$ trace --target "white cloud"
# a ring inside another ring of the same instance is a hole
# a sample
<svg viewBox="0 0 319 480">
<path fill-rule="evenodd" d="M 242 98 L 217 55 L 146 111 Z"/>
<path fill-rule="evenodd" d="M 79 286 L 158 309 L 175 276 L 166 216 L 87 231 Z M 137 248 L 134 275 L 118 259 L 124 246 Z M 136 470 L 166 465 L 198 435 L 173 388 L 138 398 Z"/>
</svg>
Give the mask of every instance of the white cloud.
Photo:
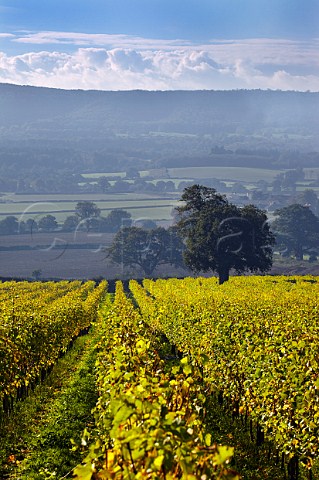
<svg viewBox="0 0 319 480">
<path fill-rule="evenodd" d="M 191 45 L 185 41 L 152 40 L 124 35 L 95 35 L 58 32 L 41 32 L 36 34 L 29 33 L 14 39 L 25 42 L 54 43 L 87 43 L 93 45 L 79 48 L 71 53 L 48 51 L 33 52 L 12 56 L 0 52 L 0 82 L 4 82 L 61 88 L 115 90 L 142 89 L 154 90 L 177 89 L 223 89 L 252 88 L 319 91 L 319 76 L 318 39 L 308 42 L 277 39 L 213 40 L 208 45 Z M 99 46 L 104 42 L 106 46 Z"/>
<path fill-rule="evenodd" d="M 0 33 L 0 38 L 11 38 L 11 39 L 15 38 L 15 35 L 14 35 L 10 33 Z"/>
<path fill-rule="evenodd" d="M 319 42 L 315 41 L 311 42 L 293 41 L 278 39 L 247 39 L 245 40 L 237 40 L 230 44 L 222 43 L 213 47 L 213 49 L 207 49 L 210 51 L 214 51 L 217 58 L 221 57 L 227 59 L 231 62 L 239 58 L 258 64 L 289 65 L 297 65 L 304 66 L 311 65 L 319 67 L 319 58 L 318 54 Z"/>
<path fill-rule="evenodd" d="M 92 34 L 84 33 L 64 32 L 45 31 L 41 32 L 21 32 L 21 35 L 17 34 L 13 42 L 40 45 L 46 45 L 50 44 L 63 45 L 88 46 L 102 46 L 128 48 L 170 48 L 183 45 L 190 45 L 190 42 L 183 40 L 170 40 L 152 39 L 123 34 Z"/>
<path fill-rule="evenodd" d="M 256 62 L 277 64 L 283 65 L 287 63 L 292 64 L 305 65 L 310 63 L 319 67 L 319 58 L 318 54 L 319 44 L 318 38 L 307 41 L 283 39 L 257 38 L 217 40 L 213 39 L 205 44 L 195 44 L 187 40 L 179 39 L 171 40 L 146 38 L 123 34 L 95 34 L 68 32 L 59 32 L 51 31 L 33 32 L 17 32 L 12 41 L 18 43 L 40 45 L 55 45 L 60 46 L 67 45 L 77 47 L 105 47 L 109 49 L 118 48 L 139 50 L 156 50 L 173 51 L 179 49 L 191 51 L 204 51 L 212 55 L 219 62 L 224 63 L 228 61 L 233 63 L 239 58 Z"/>
</svg>

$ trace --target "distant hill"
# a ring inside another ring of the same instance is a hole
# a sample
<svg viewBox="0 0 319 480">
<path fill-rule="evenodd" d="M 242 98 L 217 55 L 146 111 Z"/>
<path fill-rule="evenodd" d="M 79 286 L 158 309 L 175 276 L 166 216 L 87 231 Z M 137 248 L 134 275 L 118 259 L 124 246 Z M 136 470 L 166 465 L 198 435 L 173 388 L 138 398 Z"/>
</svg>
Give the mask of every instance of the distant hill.
<svg viewBox="0 0 319 480">
<path fill-rule="evenodd" d="M 222 154 L 212 154 L 216 145 L 225 148 L 227 153 L 249 151 L 256 153 L 256 162 L 266 152 L 279 167 L 278 159 L 283 151 L 299 151 L 304 153 L 319 149 L 319 93 L 250 90 L 228 91 L 135 91 L 119 92 L 64 90 L 0 84 L 0 174 L 11 166 L 22 171 L 38 166 L 45 168 L 68 169 L 75 172 L 103 170 L 108 171 L 122 169 L 132 164 L 140 168 L 182 165 L 185 158 L 185 165 L 196 165 L 196 158 L 201 158 L 202 164 L 223 164 Z M 236 162 L 235 156 L 227 159 L 228 165 Z"/>
<path fill-rule="evenodd" d="M 4 84 L 0 84 L 0 126 L 21 125 L 28 123 L 45 129 L 45 123 L 49 124 L 62 121 L 62 125 L 55 125 L 56 129 L 68 126 L 75 130 L 86 125 L 89 129 L 99 126 L 102 132 L 115 129 L 147 132 L 155 127 L 182 133 L 211 133 L 212 126 L 221 125 L 230 127 L 235 125 L 267 127 L 272 126 L 298 128 L 302 127 L 318 132 L 319 108 L 319 93 L 250 90 L 228 91 L 161 91 L 157 92 L 141 91 L 121 91 L 117 92 L 97 91 L 64 90 Z"/>
</svg>

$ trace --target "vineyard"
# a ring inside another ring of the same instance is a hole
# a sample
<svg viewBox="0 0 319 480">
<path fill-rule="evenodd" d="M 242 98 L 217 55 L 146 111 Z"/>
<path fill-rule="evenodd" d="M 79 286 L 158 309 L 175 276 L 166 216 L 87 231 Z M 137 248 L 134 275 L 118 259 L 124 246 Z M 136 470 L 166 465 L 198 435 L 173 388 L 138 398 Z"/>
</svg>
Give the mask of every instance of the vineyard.
<svg viewBox="0 0 319 480">
<path fill-rule="evenodd" d="M 319 426 L 319 328 L 318 320 L 319 282 L 316 277 L 252 277 L 234 277 L 220 286 L 215 278 L 196 278 L 161 280 L 144 280 L 142 284 L 132 280 L 126 293 L 121 282 L 117 282 L 115 294 L 108 294 L 106 281 L 96 286 L 94 282 L 20 283 L 9 282 L 1 284 L 0 367 L 1 424 L 5 426 L 15 414 L 16 408 L 34 395 L 33 391 L 49 376 L 66 352 L 71 352 L 79 337 L 90 338 L 92 344 L 85 358 L 92 363 L 89 386 L 95 397 L 92 417 L 77 427 L 77 433 L 67 432 L 67 448 L 77 455 L 67 468 L 48 467 L 48 462 L 35 473 L 26 474 L 28 459 L 21 458 L 3 477 L 21 479 L 75 478 L 79 480 L 101 479 L 232 480 L 261 478 L 297 480 L 318 478 Z M 240 430 L 240 442 L 251 444 L 258 467 L 249 466 L 242 470 L 241 451 L 248 451 L 235 439 L 234 430 Z"/>
<path fill-rule="evenodd" d="M 3 407 L 0 413 L 0 418 L 8 414 L 13 408 L 15 399 L 19 400 L 28 394 L 28 390 L 33 388 L 38 380 L 44 377 L 62 353 L 66 351 L 76 337 L 87 330 L 96 316 L 99 301 L 102 297 L 106 287 L 105 281 L 96 290 L 94 281 L 83 284 L 76 281 L 71 283 L 66 282 L 54 283 L 32 283 L 24 282 L 18 283 L 10 282 L 2 284 L 0 290 L 1 305 L 0 342 L 0 398 Z"/>
</svg>

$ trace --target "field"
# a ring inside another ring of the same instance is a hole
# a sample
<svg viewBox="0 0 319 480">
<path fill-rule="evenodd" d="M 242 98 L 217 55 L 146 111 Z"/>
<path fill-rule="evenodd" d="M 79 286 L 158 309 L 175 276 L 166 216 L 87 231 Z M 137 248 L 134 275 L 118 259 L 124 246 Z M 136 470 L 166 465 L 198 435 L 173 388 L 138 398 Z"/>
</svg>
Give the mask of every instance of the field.
<svg viewBox="0 0 319 480">
<path fill-rule="evenodd" d="M 216 178 L 221 180 L 236 181 L 245 181 L 255 182 L 262 179 L 263 180 L 271 182 L 277 174 L 281 173 L 283 170 L 270 170 L 258 168 L 232 167 L 198 167 L 177 168 L 168 168 L 167 171 L 168 176 L 164 178 L 161 175 L 161 171 L 158 172 L 159 176 L 157 180 L 165 180 L 170 179 L 178 181 L 189 180 L 189 179 L 193 180 L 201 178 Z M 92 179 L 96 179 L 102 176 L 120 176 L 123 178 L 125 174 L 123 172 L 113 173 L 114 174 L 104 173 L 81 174 L 85 178 Z M 147 177 L 154 174 L 157 170 L 146 170 L 140 172 L 141 177 Z"/>
<path fill-rule="evenodd" d="M 101 210 L 101 216 L 106 217 L 113 209 L 123 209 L 130 213 L 134 222 L 150 219 L 165 227 L 169 226 L 173 220 L 173 209 L 178 206 L 181 192 L 139 193 L 105 194 L 101 193 L 55 194 L 21 194 L 7 193 L 0 196 L 0 221 L 12 214 L 20 221 L 25 221 L 31 218 L 38 222 L 44 215 L 50 214 L 55 216 L 60 226 L 54 233 L 39 233 L 31 235 L 0 235 L 0 276 L 7 278 L 29 278 L 34 270 L 41 270 L 44 279 L 96 278 L 105 275 L 109 278 L 128 278 L 133 275 L 140 277 L 142 272 L 135 272 L 126 268 L 112 264 L 105 260 L 105 255 L 102 251 L 104 247 L 110 245 L 111 237 L 106 234 L 66 234 L 60 230 L 67 216 L 74 215 L 76 204 L 81 201 L 93 201 Z M 280 171 L 254 168 L 206 167 L 191 167 L 190 168 L 158 169 L 140 171 L 141 178 L 151 178 L 148 182 L 156 183 L 160 180 L 173 182 L 177 188 L 181 181 L 190 181 L 197 182 L 203 179 L 215 178 L 223 181 L 229 189 L 236 182 L 241 182 L 247 190 L 256 189 L 258 180 L 265 180 L 269 184 Z M 275 263 L 272 274 L 283 273 L 318 274 L 317 265 L 283 265 L 279 258 Z M 316 178 L 319 169 L 305 169 L 306 180 L 297 184 L 297 193 L 308 188 L 312 178 Z M 156 276 L 185 276 L 187 272 L 166 266 L 156 271 Z M 93 181 L 103 175 L 124 177 L 125 172 L 83 173 L 83 177 Z M 319 191 L 319 187 L 312 187 L 315 191 Z M 271 212 L 268 219 L 274 219 Z"/>
<path fill-rule="evenodd" d="M 93 201 L 101 210 L 102 216 L 106 216 L 111 210 L 120 208 L 129 212 L 134 220 L 143 219 L 149 219 L 157 221 L 170 222 L 172 218 L 172 209 L 178 205 L 180 193 L 174 192 L 151 194 L 136 193 L 108 194 L 96 193 L 88 194 L 84 193 L 74 194 L 18 194 L 10 193 L 2 194 L 0 205 L 0 219 L 12 214 L 20 220 L 26 220 L 30 218 L 37 220 L 48 213 L 54 215 L 59 223 L 63 223 L 67 216 L 74 214 L 76 204 L 81 201 Z M 181 181 L 197 182 L 201 180 L 214 178 L 225 182 L 226 186 L 230 187 L 236 182 L 240 182 L 249 190 L 256 188 L 258 180 L 264 180 L 270 185 L 274 178 L 284 171 L 255 168 L 232 167 L 187 167 L 189 168 L 160 169 L 140 172 L 141 178 L 152 177 L 148 181 L 155 184 L 159 181 L 172 181 L 177 189 Z M 303 191 L 308 188 L 312 178 L 316 178 L 319 169 L 305 169 L 306 180 L 297 184 L 297 192 Z M 126 173 L 122 172 L 115 173 L 102 172 L 98 173 L 82 173 L 83 178 L 94 181 L 102 176 L 117 176 L 124 177 Z M 319 191 L 319 187 L 310 186 L 315 190 Z"/>
<path fill-rule="evenodd" d="M 0 443 L 0 478 L 38 479 L 57 478 L 95 479 L 116 478 L 123 480 L 137 478 L 153 479 L 272 480 L 304 480 L 318 477 L 319 382 L 318 377 L 318 324 L 319 277 L 232 277 L 221 287 L 214 278 L 146 280 L 141 284 L 131 280 L 127 294 L 121 282 L 117 282 L 115 296 L 107 295 L 105 281 L 96 287 L 93 282 L 1 283 L 0 288 L 2 320 L 0 326 L 0 417 L 3 433 Z M 55 394 L 48 398 L 51 387 Z"/>
<path fill-rule="evenodd" d="M 1 235 L 0 240 L 0 277 L 6 278 L 30 279 L 34 270 L 41 270 L 41 279 L 89 279 L 103 277 L 110 279 L 119 279 L 139 278 L 143 276 L 143 272 L 112 263 L 106 257 L 105 249 L 111 245 L 114 235 L 106 233 L 80 232 L 75 233 L 59 232 L 46 233 L 36 232 L 32 234 L 10 235 Z M 310 274 L 319 275 L 319 267 L 317 263 L 313 264 L 306 261 L 301 262 L 292 259 L 282 258 L 278 255 L 274 255 L 274 263 L 270 274 L 275 275 L 305 275 Z M 178 269 L 170 265 L 162 265 L 153 273 L 157 277 L 185 277 L 191 274 L 189 270 Z"/>
<path fill-rule="evenodd" d="M 108 264 L 105 259 L 105 254 L 101 249 L 110 245 L 114 235 L 105 233 L 101 235 L 82 232 L 76 234 L 63 232 L 43 233 L 37 232 L 33 234 L 1 236 L 0 257 L 1 267 L 1 276 L 8 278 L 31 278 L 33 270 L 41 270 L 42 278 L 63 278 L 67 279 L 80 278 L 96 278 L 102 276 L 106 276 L 110 278 L 121 277 L 119 268 Z"/>
<path fill-rule="evenodd" d="M 259 180 L 264 180 L 270 182 L 282 171 L 274 170 L 270 170 L 255 168 L 233 167 L 190 167 L 186 168 L 169 169 L 169 176 L 187 179 L 188 178 L 194 179 L 203 178 L 216 178 L 220 180 L 251 182 L 255 182 Z"/>
<path fill-rule="evenodd" d="M 74 215 L 76 203 L 82 201 L 93 201 L 101 210 L 101 215 L 106 216 L 112 209 L 121 208 L 131 213 L 133 219 L 150 218 L 154 220 L 167 220 L 171 219 L 171 211 L 177 204 L 176 200 L 165 195 L 156 197 L 148 195 L 131 193 L 133 194 L 124 194 L 112 195 L 100 194 L 84 195 L 80 194 L 76 195 L 8 195 L 4 197 L 3 203 L 0 203 L 0 218 L 10 215 L 14 215 L 21 221 L 30 218 L 37 220 L 47 214 L 53 214 L 61 224 L 67 216 Z"/>
<path fill-rule="evenodd" d="M 31 279 L 33 270 L 41 270 L 41 279 L 88 279 L 106 277 L 111 279 L 122 278 L 128 279 L 133 275 L 141 276 L 141 272 L 133 272 L 127 267 L 111 263 L 106 257 L 105 249 L 111 245 L 114 235 L 106 233 L 80 232 L 74 233 L 58 232 L 46 233 L 36 232 L 32 234 L 10 235 L 1 235 L 0 240 L 0 277 L 8 278 Z M 186 272 L 177 268 L 164 266 L 157 271 L 158 276 L 184 276 Z"/>
</svg>

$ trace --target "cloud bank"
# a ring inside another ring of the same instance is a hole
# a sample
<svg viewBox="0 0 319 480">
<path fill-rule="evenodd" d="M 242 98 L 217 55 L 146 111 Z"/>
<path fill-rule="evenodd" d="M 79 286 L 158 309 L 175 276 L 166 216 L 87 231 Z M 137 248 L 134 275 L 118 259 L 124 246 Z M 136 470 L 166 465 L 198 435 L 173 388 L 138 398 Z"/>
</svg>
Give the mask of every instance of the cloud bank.
<svg viewBox="0 0 319 480">
<path fill-rule="evenodd" d="M 159 90 L 184 89 L 228 89 L 251 88 L 311 91 L 319 91 L 319 58 L 318 53 L 319 39 L 308 42 L 273 39 L 214 40 L 204 45 L 195 45 L 183 40 L 174 41 L 146 39 L 124 35 L 86 34 L 59 32 L 48 32 L 26 33 L 10 37 L 9 41 L 40 46 L 56 45 L 56 52 L 46 48 L 39 52 L 34 51 L 12 56 L 0 51 L 0 82 L 71 89 L 127 90 L 134 89 Z M 68 53 L 60 51 L 61 45 L 73 45 L 74 52 Z"/>
</svg>

